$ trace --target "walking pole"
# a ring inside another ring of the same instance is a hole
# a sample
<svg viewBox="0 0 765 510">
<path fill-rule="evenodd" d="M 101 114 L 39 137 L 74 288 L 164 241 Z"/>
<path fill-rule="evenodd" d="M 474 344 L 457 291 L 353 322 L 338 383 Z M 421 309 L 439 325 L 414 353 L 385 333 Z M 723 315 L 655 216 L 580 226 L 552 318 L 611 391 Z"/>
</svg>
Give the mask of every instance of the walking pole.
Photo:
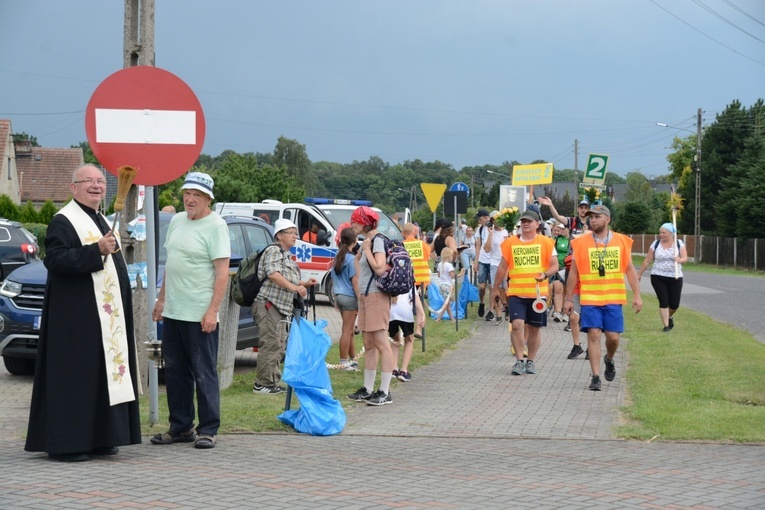
<svg viewBox="0 0 765 510">
<path fill-rule="evenodd" d="M 673 250 L 674 258 L 676 259 L 678 257 L 677 234 L 677 228 L 676 215 L 677 211 L 676 202 L 677 202 L 674 187 L 675 186 L 671 186 L 671 198 L 672 220 L 674 232 L 673 233 Z M 675 259 L 674 266 L 675 272 L 675 280 L 679 279 L 679 266 L 677 261 Z"/>
</svg>

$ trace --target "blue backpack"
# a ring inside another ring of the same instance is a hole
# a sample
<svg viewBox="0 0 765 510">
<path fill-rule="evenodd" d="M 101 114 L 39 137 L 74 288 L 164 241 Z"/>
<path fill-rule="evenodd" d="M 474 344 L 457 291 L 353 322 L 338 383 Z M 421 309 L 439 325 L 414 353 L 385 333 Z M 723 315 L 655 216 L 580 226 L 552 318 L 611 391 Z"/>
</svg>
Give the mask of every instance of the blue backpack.
<svg viewBox="0 0 765 510">
<path fill-rule="evenodd" d="M 371 243 L 379 236 L 383 238 L 386 257 L 387 268 L 384 274 L 380 276 L 372 275 L 367 285 L 365 295 L 368 295 L 371 284 L 374 281 L 380 291 L 391 296 L 396 296 L 410 293 L 414 287 L 415 280 L 411 258 L 401 241 L 391 240 L 382 234 L 377 234 Z"/>
</svg>

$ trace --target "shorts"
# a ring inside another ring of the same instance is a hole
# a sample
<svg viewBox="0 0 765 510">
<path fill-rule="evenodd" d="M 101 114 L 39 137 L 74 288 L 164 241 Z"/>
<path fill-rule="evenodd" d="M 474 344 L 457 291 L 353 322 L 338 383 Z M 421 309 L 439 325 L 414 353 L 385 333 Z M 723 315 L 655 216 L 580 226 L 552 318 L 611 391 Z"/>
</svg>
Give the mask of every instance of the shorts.
<svg viewBox="0 0 765 510">
<path fill-rule="evenodd" d="M 414 322 L 407 322 L 398 320 L 390 321 L 388 328 L 388 333 L 390 337 L 395 337 L 400 330 L 404 338 L 414 335 Z"/>
<path fill-rule="evenodd" d="M 358 318 L 357 323 L 360 331 L 365 332 L 383 331 L 387 330 L 390 320 L 390 315 L 391 299 L 389 295 L 379 292 L 371 292 L 367 295 L 360 295 L 358 301 Z"/>
<path fill-rule="evenodd" d="M 599 329 L 605 332 L 624 333 L 624 319 L 622 305 L 612 304 L 608 305 L 581 305 L 580 331 L 587 332 L 590 328 Z"/>
<path fill-rule="evenodd" d="M 527 324 L 537 327 L 546 327 L 547 323 L 547 309 L 541 313 L 535 312 L 532 307 L 532 304 L 535 298 L 524 298 L 516 296 L 508 296 L 508 308 L 510 320 L 522 319 Z"/>
<path fill-rule="evenodd" d="M 478 266 L 477 281 L 478 284 L 482 284 L 491 283 L 491 278 L 490 274 L 491 267 L 489 263 L 483 263 L 479 262 Z"/>
<path fill-rule="evenodd" d="M 581 316 L 581 311 L 580 294 L 574 294 L 571 301 L 572 301 L 573 305 L 573 309 L 572 313 L 576 313 L 577 315 Z"/>
<path fill-rule="evenodd" d="M 339 311 L 341 312 L 352 311 L 358 311 L 358 301 L 356 297 L 346 295 L 336 294 L 335 297 L 335 302 Z"/>
<path fill-rule="evenodd" d="M 490 277 L 491 285 L 493 286 L 495 285 L 496 277 L 498 269 L 498 266 L 492 265 L 490 267 Z M 505 279 L 500 283 L 499 288 L 504 289 L 508 288 L 507 287 L 507 278 L 503 278 Z"/>
</svg>

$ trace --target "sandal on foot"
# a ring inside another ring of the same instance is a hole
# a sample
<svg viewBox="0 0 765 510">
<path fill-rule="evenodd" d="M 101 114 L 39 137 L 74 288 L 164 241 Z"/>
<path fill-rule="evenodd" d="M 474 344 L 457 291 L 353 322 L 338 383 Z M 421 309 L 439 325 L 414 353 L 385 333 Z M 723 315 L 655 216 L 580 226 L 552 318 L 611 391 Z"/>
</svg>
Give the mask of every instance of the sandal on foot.
<svg viewBox="0 0 765 510">
<path fill-rule="evenodd" d="M 201 435 L 197 437 L 195 442 L 194 447 L 198 449 L 210 449 L 215 447 L 216 441 L 216 436 L 212 435 Z"/>
<path fill-rule="evenodd" d="M 150 442 L 154 444 L 166 445 L 181 442 L 193 442 L 197 437 L 194 429 L 189 429 L 191 430 L 177 434 L 169 431 L 159 434 L 157 434 L 150 439 Z"/>
</svg>

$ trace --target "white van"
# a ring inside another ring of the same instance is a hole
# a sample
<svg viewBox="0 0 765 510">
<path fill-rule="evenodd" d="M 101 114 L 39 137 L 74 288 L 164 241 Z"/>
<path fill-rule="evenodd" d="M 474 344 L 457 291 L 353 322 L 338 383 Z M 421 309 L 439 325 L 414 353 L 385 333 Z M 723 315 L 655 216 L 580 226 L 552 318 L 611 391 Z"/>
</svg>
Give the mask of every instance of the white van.
<svg viewBox="0 0 765 510">
<path fill-rule="evenodd" d="M 338 248 L 340 230 L 350 225 L 351 214 L 358 206 L 365 205 L 371 207 L 371 202 L 360 200 L 342 200 L 319 198 L 307 198 L 305 203 L 284 203 L 274 200 L 266 200 L 260 203 L 241 203 L 219 202 L 214 205 L 214 211 L 223 216 L 232 216 L 257 217 L 273 225 L 276 219 L 287 218 L 298 226 L 299 238 L 296 244 L 291 250 L 294 259 L 300 268 L 303 279 L 314 278 L 321 283 L 317 291 L 328 296 L 333 305 L 331 271 Z M 379 209 L 372 207 L 378 214 L 380 218 L 377 230 L 392 239 L 402 240 L 402 235 L 395 221 Z M 309 234 L 314 223 L 319 229 L 314 235 Z M 360 291 L 364 290 L 366 282 L 359 282 Z"/>
</svg>

